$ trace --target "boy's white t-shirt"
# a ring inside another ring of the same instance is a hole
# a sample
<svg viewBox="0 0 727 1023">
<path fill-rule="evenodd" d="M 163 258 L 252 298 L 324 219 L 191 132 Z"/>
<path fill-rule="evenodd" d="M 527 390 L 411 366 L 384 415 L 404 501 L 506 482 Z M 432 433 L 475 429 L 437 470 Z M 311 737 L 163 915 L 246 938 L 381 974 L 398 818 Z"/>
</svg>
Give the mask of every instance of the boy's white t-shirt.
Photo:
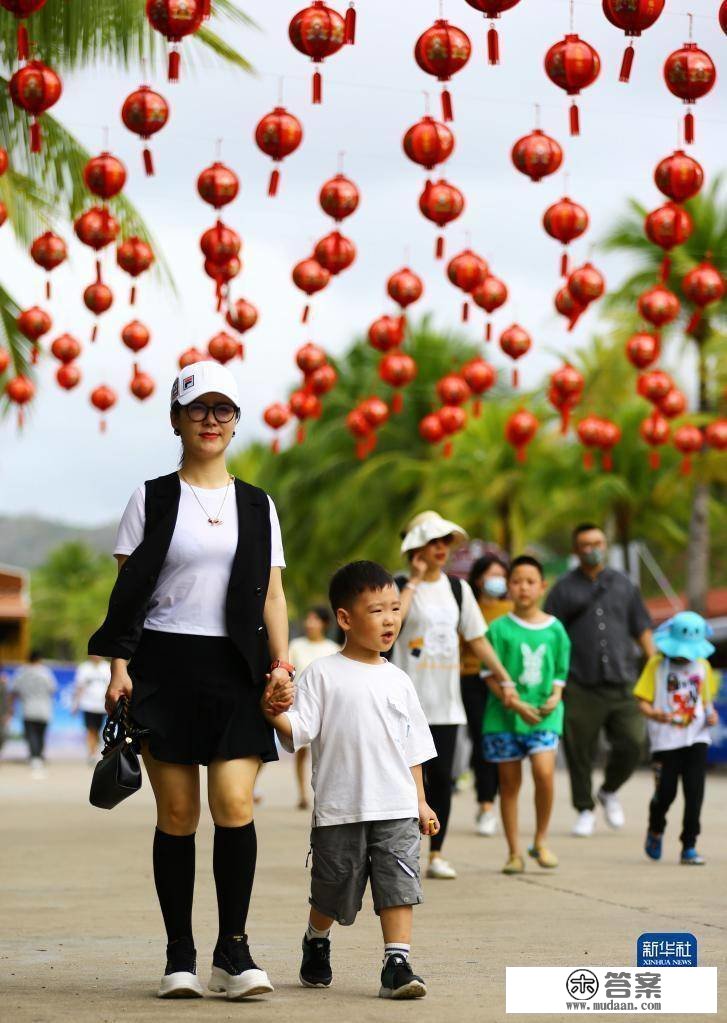
<svg viewBox="0 0 727 1023">
<path fill-rule="evenodd" d="M 687 747 L 699 743 L 711 744 L 710 730 L 706 723 L 705 703 L 710 706 L 717 687 L 713 670 L 707 660 L 699 658 L 693 661 L 674 661 L 660 653 L 649 659 L 633 692 L 636 697 L 652 703 L 655 709 L 677 715 L 682 723 L 665 723 L 648 720 L 647 727 L 651 752 L 659 752 Z"/>
<path fill-rule="evenodd" d="M 174 533 L 152 597 L 143 628 L 157 631 L 209 636 L 227 636 L 225 614 L 227 590 L 238 539 L 238 522 L 234 484 L 221 488 L 198 490 L 200 501 L 211 516 L 217 517 L 222 501 L 221 524 L 212 527 L 188 485 L 182 484 Z M 114 554 L 130 555 L 143 540 L 145 519 L 145 484 L 132 493 L 118 528 Z M 269 498 L 271 532 L 271 567 L 285 567 L 280 525 L 273 501 Z"/>
<path fill-rule="evenodd" d="M 105 713 L 105 696 L 111 677 L 111 671 L 110 664 L 106 661 L 95 662 L 88 660 L 79 664 L 75 676 L 75 694 L 78 700 L 78 706 L 80 710 L 94 713 Z"/>
<path fill-rule="evenodd" d="M 393 650 L 393 662 L 411 678 L 429 724 L 465 724 L 467 720 L 461 696 L 460 675 L 460 637 L 467 641 L 486 635 L 487 626 L 470 586 L 462 581 L 462 608 L 460 613 L 448 578 L 443 572 L 436 582 L 419 582 L 413 594 L 409 612 Z"/>
<path fill-rule="evenodd" d="M 327 638 L 316 641 L 309 640 L 306 636 L 300 636 L 291 641 L 289 647 L 289 660 L 299 674 L 305 670 L 313 661 L 333 654 L 339 651 L 339 645 Z"/>
<path fill-rule="evenodd" d="M 361 821 L 418 818 L 418 800 L 416 786 L 410 769 L 437 756 L 431 734 L 411 680 L 398 668 L 383 659 L 376 665 L 366 664 L 337 653 L 313 662 L 298 678 L 294 705 L 287 713 L 292 729 L 292 740 L 281 738 L 282 745 L 291 753 L 310 743 L 312 754 L 312 785 L 314 792 L 313 826 L 327 826 Z"/>
</svg>

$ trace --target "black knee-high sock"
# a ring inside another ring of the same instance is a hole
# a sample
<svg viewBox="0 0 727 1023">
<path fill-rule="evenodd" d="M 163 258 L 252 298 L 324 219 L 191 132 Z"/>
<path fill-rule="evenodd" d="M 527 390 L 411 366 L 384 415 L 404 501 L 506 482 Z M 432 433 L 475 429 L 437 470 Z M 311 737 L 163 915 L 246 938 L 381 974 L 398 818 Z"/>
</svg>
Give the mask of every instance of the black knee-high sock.
<svg viewBox="0 0 727 1023">
<path fill-rule="evenodd" d="M 195 834 L 183 836 L 170 835 L 156 828 L 153 847 L 153 866 L 155 883 L 169 943 L 181 938 L 192 938 L 192 911 L 195 871 Z"/>
<path fill-rule="evenodd" d="M 242 827 L 229 827 L 215 826 L 213 857 L 213 869 L 217 894 L 220 938 L 244 934 L 254 878 L 257 850 L 257 841 L 254 820 Z"/>
</svg>

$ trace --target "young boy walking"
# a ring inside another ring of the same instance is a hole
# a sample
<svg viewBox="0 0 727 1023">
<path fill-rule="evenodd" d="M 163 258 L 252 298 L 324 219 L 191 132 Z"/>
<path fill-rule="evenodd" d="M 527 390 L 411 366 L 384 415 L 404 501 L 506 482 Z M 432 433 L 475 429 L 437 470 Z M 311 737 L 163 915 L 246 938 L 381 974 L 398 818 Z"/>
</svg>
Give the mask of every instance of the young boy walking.
<svg viewBox="0 0 727 1023">
<path fill-rule="evenodd" d="M 660 860 L 667 813 L 676 796 L 680 776 L 684 794 L 683 824 L 680 839 L 682 845 L 681 864 L 702 865 L 706 862 L 695 847 L 700 830 L 700 816 L 704 793 L 708 745 L 711 741 L 709 727 L 717 723 L 717 716 L 712 706 L 712 700 L 717 688 L 715 674 L 706 659 L 716 650 L 708 640 L 708 626 L 704 619 L 694 612 L 681 612 L 660 627 L 653 636 L 658 653 L 648 661 L 634 691 L 642 713 L 646 716 L 655 780 L 655 790 L 649 806 L 649 820 L 644 852 L 653 860 Z"/>
<path fill-rule="evenodd" d="M 497 763 L 503 826 L 508 845 L 509 855 L 502 873 L 519 874 L 526 869 L 518 832 L 518 801 L 522 778 L 522 761 L 529 757 L 535 788 L 536 827 L 533 843 L 527 851 L 543 868 L 555 868 L 559 860 L 547 847 L 546 842 L 553 801 L 556 752 L 563 727 L 563 690 L 569 669 L 570 641 L 561 622 L 541 610 L 540 603 L 546 588 L 541 564 L 531 556 L 520 556 L 512 561 L 508 573 L 508 592 L 513 604 L 513 611 L 497 619 L 489 627 L 488 638 L 512 680 L 509 684 L 488 680 L 488 686 L 498 699 L 488 700 L 483 723 L 483 748 L 485 759 Z"/>
<path fill-rule="evenodd" d="M 362 561 L 343 566 L 330 581 L 330 603 L 346 639 L 343 651 L 313 662 L 299 678 L 293 708 L 277 715 L 273 693 L 262 709 L 286 749 L 293 752 L 310 742 L 312 751 L 314 804 L 311 838 L 312 862 L 309 923 L 302 942 L 303 954 L 299 977 L 303 986 L 328 988 L 332 981 L 329 933 L 334 922 L 351 925 L 361 907 L 366 884 L 370 878 L 375 911 L 380 917 L 384 943 L 384 960 L 379 997 L 405 1000 L 426 995 L 426 985 L 409 964 L 413 906 L 422 902 L 419 859 L 420 834 L 436 834 L 440 824 L 425 799 L 421 765 L 437 755 L 431 734 L 410 678 L 380 655 L 392 647 L 401 627 L 401 597 L 393 577 L 374 562 Z"/>
</svg>

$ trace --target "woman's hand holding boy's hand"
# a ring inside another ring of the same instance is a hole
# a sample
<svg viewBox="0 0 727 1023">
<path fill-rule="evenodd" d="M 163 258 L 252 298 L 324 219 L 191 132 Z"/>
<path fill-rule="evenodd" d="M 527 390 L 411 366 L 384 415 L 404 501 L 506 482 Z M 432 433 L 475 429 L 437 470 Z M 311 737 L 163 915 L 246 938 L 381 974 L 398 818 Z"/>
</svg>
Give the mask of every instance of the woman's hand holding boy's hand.
<svg viewBox="0 0 727 1023">
<path fill-rule="evenodd" d="M 562 695 L 560 687 L 557 687 L 543 705 L 538 708 L 541 719 L 544 718 L 554 711 L 555 709 L 561 701 Z"/>
<path fill-rule="evenodd" d="M 261 702 L 263 712 L 271 716 L 276 716 L 290 709 L 294 701 L 295 689 L 294 683 L 287 672 L 282 672 L 278 678 L 267 676 L 269 683 L 264 692 Z"/>
<path fill-rule="evenodd" d="M 539 709 L 528 703 L 523 701 L 517 700 L 512 707 L 521 718 L 528 724 L 533 725 L 539 723 L 541 719 Z"/>
<path fill-rule="evenodd" d="M 419 828 L 422 835 L 427 836 L 432 836 L 437 834 L 440 829 L 440 824 L 436 814 L 431 808 L 425 800 L 419 801 Z"/>
<path fill-rule="evenodd" d="M 506 684 L 501 684 L 501 697 L 503 705 L 506 709 L 515 709 L 515 705 L 517 702 L 517 692 L 516 687 L 511 683 Z"/>
</svg>

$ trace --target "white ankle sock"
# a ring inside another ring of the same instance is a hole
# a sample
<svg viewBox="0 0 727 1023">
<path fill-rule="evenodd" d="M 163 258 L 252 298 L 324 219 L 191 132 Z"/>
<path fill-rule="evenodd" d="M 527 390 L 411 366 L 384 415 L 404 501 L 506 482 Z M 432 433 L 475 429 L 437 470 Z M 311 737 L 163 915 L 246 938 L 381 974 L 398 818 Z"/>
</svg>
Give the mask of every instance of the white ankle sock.
<svg viewBox="0 0 727 1023">
<path fill-rule="evenodd" d="M 392 954 L 398 954 L 403 956 L 408 962 L 411 948 L 410 944 L 399 942 L 391 942 L 389 943 L 385 943 L 384 958 L 385 963 Z"/>
<path fill-rule="evenodd" d="M 310 941 L 314 939 L 325 939 L 329 937 L 330 933 L 330 928 L 323 930 L 316 930 L 309 921 L 306 932 L 306 938 Z"/>
</svg>

